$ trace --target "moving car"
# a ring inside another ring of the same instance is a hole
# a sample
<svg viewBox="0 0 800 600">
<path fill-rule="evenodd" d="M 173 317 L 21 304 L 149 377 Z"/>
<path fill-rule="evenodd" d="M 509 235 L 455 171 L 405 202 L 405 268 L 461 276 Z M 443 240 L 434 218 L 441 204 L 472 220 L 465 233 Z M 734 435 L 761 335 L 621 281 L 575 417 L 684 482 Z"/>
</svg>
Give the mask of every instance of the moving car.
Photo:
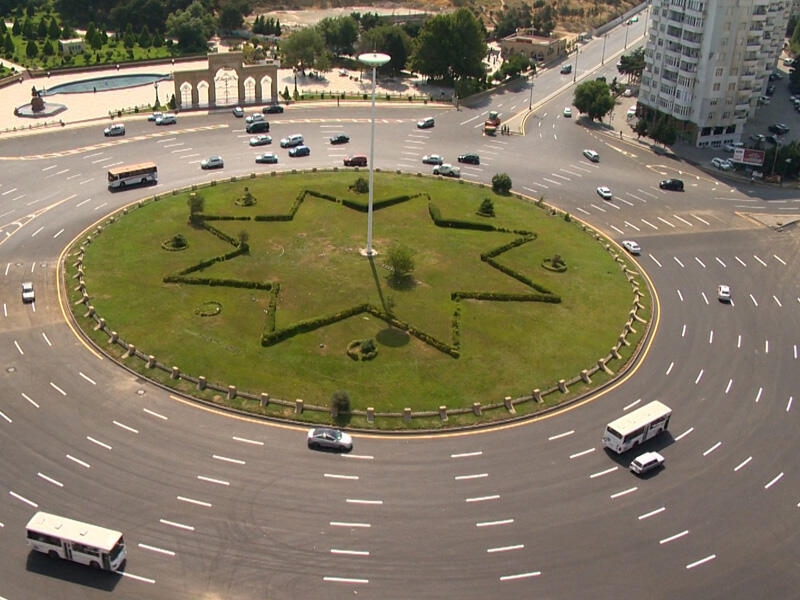
<svg viewBox="0 0 800 600">
<path fill-rule="evenodd" d="M 268 164 L 274 164 L 278 163 L 278 156 L 274 153 L 262 153 L 264 154 L 257 155 L 255 159 L 255 163 Z"/>
<path fill-rule="evenodd" d="M 724 302 L 731 302 L 731 290 L 729 286 L 725 284 L 721 284 L 717 286 L 717 297 L 719 301 Z"/>
<path fill-rule="evenodd" d="M 630 25 L 634 23 L 638 22 L 639 18 L 638 16 L 632 16 L 632 17 L 628 19 L 627 24 Z"/>
<path fill-rule="evenodd" d="M 460 178 L 460 168 L 447 163 L 446 163 L 433 167 L 433 175 L 440 175 L 449 177 Z"/>
<path fill-rule="evenodd" d="M 435 126 L 435 121 L 433 117 L 427 117 L 417 122 L 417 128 L 423 129 L 427 128 L 431 128 Z"/>
<path fill-rule="evenodd" d="M 772 124 L 768 127 L 769 131 L 779 135 L 784 135 L 788 133 L 790 129 L 786 124 L 782 123 L 776 123 Z"/>
<path fill-rule="evenodd" d="M 611 200 L 612 196 L 612 191 L 606 186 L 600 186 L 595 189 L 598 195 L 605 200 Z"/>
<path fill-rule="evenodd" d="M 121 136 L 125 135 L 125 128 L 124 124 L 120 123 L 115 123 L 104 129 L 104 136 L 108 137 L 111 136 Z"/>
<path fill-rule="evenodd" d="M 652 451 L 644 453 L 635 458 L 631 463 L 629 468 L 634 474 L 642 475 L 648 472 L 659 468 L 663 466 L 665 461 L 664 457 L 657 452 Z"/>
<path fill-rule="evenodd" d="M 682 180 L 673 178 L 663 180 L 659 183 L 659 187 L 662 189 L 674 191 L 684 191 L 684 184 Z"/>
<path fill-rule="evenodd" d="M 349 143 L 350 139 L 346 134 L 340 133 L 342 134 L 337 134 L 331 137 L 330 138 L 330 143 L 333 145 Z"/>
<path fill-rule="evenodd" d="M 560 73 L 563 74 L 570 74 L 572 71 L 572 64 L 566 64 L 561 66 Z"/>
<path fill-rule="evenodd" d="M 159 117 L 163 116 L 163 113 L 159 111 L 156 111 L 147 116 L 147 120 L 152 122 L 156 121 Z"/>
<path fill-rule="evenodd" d="M 569 107 L 565 107 L 563 110 L 563 116 L 566 118 L 571 118 L 572 114 L 571 108 Z"/>
<path fill-rule="evenodd" d="M 32 282 L 23 282 L 22 285 L 22 299 L 23 303 L 31 303 L 35 301 L 35 296 L 33 284 Z"/>
<path fill-rule="evenodd" d="M 241 119 L 244 115 L 244 111 L 242 107 L 238 106 L 237 106 L 232 109 L 232 114 L 236 117 Z"/>
<path fill-rule="evenodd" d="M 299 145 L 289 149 L 289 157 L 302 157 L 310 155 L 310 147 L 303 145 Z"/>
<path fill-rule="evenodd" d="M 201 169 L 209 169 L 224 168 L 224 162 L 221 156 L 217 155 L 213 155 L 208 158 L 201 161 Z"/>
<path fill-rule="evenodd" d="M 439 155 L 433 154 L 429 155 L 424 155 L 421 161 L 425 164 L 440 165 L 444 163 L 443 157 Z"/>
<path fill-rule="evenodd" d="M 733 164 L 729 160 L 718 157 L 711 158 L 711 164 L 715 167 L 721 170 L 726 171 L 733 169 Z"/>
<path fill-rule="evenodd" d="M 317 427 L 309 430 L 307 434 L 307 443 L 309 448 L 314 449 L 326 448 L 335 450 L 346 451 L 352 450 L 353 444 L 351 436 L 337 429 L 325 427 Z"/>
<path fill-rule="evenodd" d="M 734 142 L 732 143 L 727 144 L 722 148 L 727 152 L 731 152 L 731 153 L 735 152 L 736 149 L 745 147 L 743 142 Z"/>
<path fill-rule="evenodd" d="M 260 135 L 249 138 L 249 146 L 259 146 L 271 144 L 272 138 L 268 135 Z"/>
<path fill-rule="evenodd" d="M 599 155 L 596 151 L 589 149 L 584 149 L 583 152 L 583 156 L 584 156 L 588 159 L 593 162 L 599 162 Z"/>
<path fill-rule="evenodd" d="M 269 132 L 270 126 L 269 122 L 264 120 L 260 120 L 247 123 L 245 129 L 247 133 L 264 133 Z"/>
<path fill-rule="evenodd" d="M 467 153 L 458 156 L 457 159 L 459 163 L 463 163 L 467 164 L 478 165 L 480 164 L 480 159 L 478 153 Z"/>
<path fill-rule="evenodd" d="M 621 244 L 630 254 L 635 255 L 639 255 L 641 251 L 639 244 L 635 241 L 631 240 L 622 240 Z"/>
<path fill-rule="evenodd" d="M 630 119 L 631 118 L 636 116 L 636 114 L 637 108 L 636 105 L 629 107 L 626 113 L 626 118 Z"/>
<path fill-rule="evenodd" d="M 367 155 L 353 155 L 351 156 L 347 156 L 343 161 L 344 166 L 352 166 L 367 167 Z"/>
<path fill-rule="evenodd" d="M 279 104 L 272 104 L 262 108 L 262 113 L 267 114 L 280 114 L 284 112 L 284 107 Z"/>
<path fill-rule="evenodd" d="M 280 139 L 280 146 L 283 148 L 289 148 L 299 146 L 304 143 L 304 137 L 300 134 L 293 134 Z"/>
<path fill-rule="evenodd" d="M 177 118 L 175 114 L 170 113 L 166 113 L 159 116 L 155 119 L 155 123 L 157 126 L 161 126 L 173 124 L 177 124 Z"/>
<path fill-rule="evenodd" d="M 265 119 L 264 115 L 261 113 L 252 113 L 246 117 L 246 121 L 248 124 L 251 123 L 259 121 L 264 121 Z"/>
</svg>

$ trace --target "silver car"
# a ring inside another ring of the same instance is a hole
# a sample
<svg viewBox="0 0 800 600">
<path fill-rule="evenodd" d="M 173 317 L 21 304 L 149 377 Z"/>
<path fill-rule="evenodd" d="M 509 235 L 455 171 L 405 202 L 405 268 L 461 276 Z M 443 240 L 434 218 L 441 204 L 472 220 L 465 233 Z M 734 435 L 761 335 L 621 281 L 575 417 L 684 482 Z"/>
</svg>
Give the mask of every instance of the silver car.
<svg viewBox="0 0 800 600">
<path fill-rule="evenodd" d="M 317 427 L 309 430 L 307 436 L 308 447 L 312 449 L 319 449 L 324 448 L 342 451 L 348 451 L 352 450 L 353 445 L 351 436 L 341 430 L 327 427 Z"/>
</svg>

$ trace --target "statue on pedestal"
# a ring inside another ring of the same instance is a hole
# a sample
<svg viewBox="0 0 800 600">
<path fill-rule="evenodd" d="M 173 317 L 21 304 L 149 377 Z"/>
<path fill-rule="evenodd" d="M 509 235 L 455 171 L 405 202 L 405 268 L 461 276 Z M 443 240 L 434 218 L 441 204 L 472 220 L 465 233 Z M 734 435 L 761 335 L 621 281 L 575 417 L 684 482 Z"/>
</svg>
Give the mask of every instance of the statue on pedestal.
<svg viewBox="0 0 800 600">
<path fill-rule="evenodd" d="M 31 91 L 32 95 L 31 102 L 31 109 L 34 113 L 41 112 L 45 109 L 45 104 L 40 92 L 36 89 L 34 84 Z"/>
</svg>

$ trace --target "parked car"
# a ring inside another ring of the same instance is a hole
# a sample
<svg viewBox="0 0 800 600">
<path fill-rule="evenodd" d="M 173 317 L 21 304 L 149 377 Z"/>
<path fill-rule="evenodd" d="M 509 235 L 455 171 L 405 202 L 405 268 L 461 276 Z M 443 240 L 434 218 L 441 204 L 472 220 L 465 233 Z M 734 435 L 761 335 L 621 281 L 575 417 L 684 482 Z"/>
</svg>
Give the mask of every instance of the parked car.
<svg viewBox="0 0 800 600">
<path fill-rule="evenodd" d="M 621 244 L 630 254 L 635 255 L 640 255 L 641 249 L 639 245 L 636 241 L 632 240 L 622 240 Z"/>
<path fill-rule="evenodd" d="M 280 114 L 284 112 L 284 107 L 279 104 L 272 104 L 262 108 L 262 113 L 267 114 Z"/>
<path fill-rule="evenodd" d="M 427 128 L 431 128 L 435 126 L 435 121 L 433 117 L 427 117 L 417 122 L 417 128 L 423 129 Z"/>
<path fill-rule="evenodd" d="M 246 123 L 250 124 L 251 123 L 259 121 L 264 121 L 265 119 L 264 115 L 261 113 L 252 113 L 246 117 Z"/>
<path fill-rule="evenodd" d="M 35 294 L 33 284 L 32 282 L 23 282 L 22 285 L 22 299 L 23 303 L 31 303 L 35 301 Z"/>
<path fill-rule="evenodd" d="M 778 136 L 774 135 L 769 135 L 765 137 L 765 141 L 773 145 L 777 145 L 781 144 L 781 140 Z"/>
<path fill-rule="evenodd" d="M 157 126 L 161 126 L 173 124 L 177 124 L 177 118 L 175 114 L 170 113 L 166 113 L 159 116 L 155 119 L 155 123 Z"/>
<path fill-rule="evenodd" d="M 249 145 L 254 147 L 259 146 L 271 144 L 272 138 L 268 135 L 260 135 L 249 138 Z"/>
<path fill-rule="evenodd" d="M 348 451 L 352 450 L 353 444 L 352 437 L 348 434 L 337 429 L 325 427 L 317 427 L 309 430 L 307 434 L 307 444 L 310 449 L 317 449 L 324 448 L 342 451 Z"/>
<path fill-rule="evenodd" d="M 432 171 L 434 175 L 440 175 L 450 177 L 459 178 L 461 174 L 460 173 L 460 168 L 452 165 L 448 163 L 445 163 L 434 167 Z"/>
<path fill-rule="evenodd" d="M 340 133 L 342 134 L 337 134 L 330 137 L 330 143 L 334 145 L 349 143 L 350 139 L 346 134 Z"/>
<path fill-rule="evenodd" d="M 735 152 L 736 149 L 744 147 L 744 143 L 740 142 L 734 142 L 732 143 L 727 144 L 722 148 L 727 152 L 731 152 L 731 153 Z"/>
<path fill-rule="evenodd" d="M 583 152 L 583 156 L 584 156 L 592 162 L 599 162 L 599 155 L 596 151 L 589 149 L 584 149 Z"/>
<path fill-rule="evenodd" d="M 718 157 L 711 158 L 711 164 L 715 167 L 721 170 L 726 171 L 733 169 L 733 164 L 727 159 L 722 158 Z"/>
<path fill-rule="evenodd" d="M 659 187 L 662 189 L 674 191 L 684 191 L 684 182 L 679 179 L 672 178 L 663 180 L 659 183 Z"/>
<path fill-rule="evenodd" d="M 462 154 L 457 157 L 457 162 L 462 163 L 476 165 L 480 165 L 480 156 L 476 153 L 465 153 L 467 154 Z"/>
<path fill-rule="evenodd" d="M 303 145 L 299 145 L 289 149 L 289 157 L 302 157 L 310 155 L 310 147 Z"/>
<path fill-rule="evenodd" d="M 244 115 L 244 111 L 242 107 L 238 106 L 237 106 L 232 109 L 232 114 L 236 117 L 241 119 Z"/>
<path fill-rule="evenodd" d="M 571 118 L 572 114 L 572 112 L 571 107 L 565 107 L 563 110 L 563 116 L 566 118 Z"/>
<path fill-rule="evenodd" d="M 730 302 L 732 297 L 731 292 L 730 286 L 726 284 L 721 284 L 717 286 L 717 297 L 719 301 L 724 302 Z"/>
<path fill-rule="evenodd" d="M 638 106 L 634 105 L 630 107 L 629 107 L 626 113 L 626 118 L 629 119 L 636 116 L 637 107 Z"/>
<path fill-rule="evenodd" d="M 778 135 L 784 135 L 788 133 L 790 129 L 786 124 L 782 123 L 776 123 L 772 124 L 768 127 L 769 131 L 774 133 Z"/>
<path fill-rule="evenodd" d="M 664 457 L 657 452 L 647 452 L 638 456 L 631 462 L 629 467 L 632 472 L 638 475 L 641 475 L 659 468 L 663 466 L 665 461 Z"/>
<path fill-rule="evenodd" d="M 104 129 L 104 136 L 108 137 L 113 136 L 125 136 L 125 128 L 124 124 L 120 123 L 115 123 Z"/>
<path fill-rule="evenodd" d="M 304 142 L 304 137 L 300 134 L 292 134 L 280 139 L 280 146 L 283 148 L 290 148 L 302 145 Z"/>
<path fill-rule="evenodd" d="M 274 164 L 278 163 L 278 156 L 274 153 L 262 153 L 264 154 L 257 155 L 255 159 L 255 163 L 266 164 Z"/>
<path fill-rule="evenodd" d="M 565 64 L 561 66 L 560 73 L 562 74 L 570 74 L 572 71 L 572 64 Z"/>
<path fill-rule="evenodd" d="M 265 133 L 270 131 L 270 125 L 268 121 L 263 120 L 260 120 L 247 123 L 245 129 L 247 133 Z"/>
<path fill-rule="evenodd" d="M 221 156 L 217 155 L 213 155 L 201 161 L 201 169 L 215 169 L 224 167 L 224 162 Z"/>
<path fill-rule="evenodd" d="M 442 156 L 434 154 L 429 155 L 424 155 L 421 161 L 425 164 L 440 165 L 444 163 L 444 160 Z"/>
<path fill-rule="evenodd" d="M 163 115 L 163 113 L 159 111 L 155 111 L 148 115 L 147 120 L 153 122 Z"/>
<path fill-rule="evenodd" d="M 767 105 L 770 103 L 770 99 L 768 96 L 764 95 L 760 95 L 758 99 L 758 104 L 763 105 Z"/>
<path fill-rule="evenodd" d="M 600 186 L 595 189 L 598 195 L 605 200 L 612 200 L 612 192 L 609 187 L 604 186 Z"/>
<path fill-rule="evenodd" d="M 639 18 L 638 15 L 636 15 L 631 17 L 627 20 L 627 24 L 630 25 L 634 23 L 638 22 Z"/>
<path fill-rule="evenodd" d="M 343 161 L 344 166 L 351 166 L 366 167 L 368 163 L 366 155 L 354 155 L 350 156 L 347 156 Z"/>
</svg>

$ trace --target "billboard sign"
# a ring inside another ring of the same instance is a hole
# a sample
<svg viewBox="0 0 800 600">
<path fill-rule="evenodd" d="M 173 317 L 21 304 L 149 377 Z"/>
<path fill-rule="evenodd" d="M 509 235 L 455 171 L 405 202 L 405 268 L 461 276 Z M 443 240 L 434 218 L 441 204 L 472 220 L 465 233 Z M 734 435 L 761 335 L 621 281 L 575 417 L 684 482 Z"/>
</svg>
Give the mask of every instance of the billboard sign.
<svg viewBox="0 0 800 600">
<path fill-rule="evenodd" d="M 738 148 L 734 150 L 733 162 L 759 167 L 763 165 L 765 154 L 764 150 L 758 150 L 743 148 Z"/>
</svg>

